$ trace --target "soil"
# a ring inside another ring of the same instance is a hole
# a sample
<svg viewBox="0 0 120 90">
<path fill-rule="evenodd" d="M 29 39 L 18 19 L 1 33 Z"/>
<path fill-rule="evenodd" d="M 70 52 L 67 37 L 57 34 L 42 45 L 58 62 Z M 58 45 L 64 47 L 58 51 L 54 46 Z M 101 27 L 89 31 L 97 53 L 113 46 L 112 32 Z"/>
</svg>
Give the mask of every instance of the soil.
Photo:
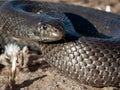
<svg viewBox="0 0 120 90">
<path fill-rule="evenodd" d="M 107 4 L 108 5 L 111 7 L 111 12 L 115 13 L 120 14 L 120 0 L 41 0 L 43 1 L 56 2 L 68 3 L 71 4 L 84 6 L 94 8 L 99 9 L 102 8 L 100 9 L 105 10 Z M 38 1 L 42 1 L 40 0 L 35 0 Z"/>
<path fill-rule="evenodd" d="M 83 85 L 63 75 L 53 67 L 49 67 L 51 66 L 44 61 L 46 60 L 41 60 L 41 58 L 37 58 L 38 56 L 34 55 L 36 56 L 31 56 L 32 58 L 31 60 L 35 61 L 37 60 L 41 62 L 37 63 L 34 63 L 29 65 L 29 67 L 23 70 L 17 70 L 16 77 L 16 84 L 14 89 L 17 90 L 120 90 L 120 88 L 108 87 L 101 88 L 97 88 L 85 85 Z M 105 7 L 108 3 L 111 7 L 111 9 L 113 13 L 115 13 L 120 14 L 120 0 L 46 0 L 46 1 L 70 3 L 71 4 L 79 5 L 83 5 L 88 7 L 97 8 L 102 8 L 102 10 L 105 10 Z M 9 75 L 8 68 L 3 66 L 4 65 L 0 65 L 0 90 L 9 90 L 8 86 L 9 82 L 8 83 L 9 79 L 8 77 Z"/>
</svg>

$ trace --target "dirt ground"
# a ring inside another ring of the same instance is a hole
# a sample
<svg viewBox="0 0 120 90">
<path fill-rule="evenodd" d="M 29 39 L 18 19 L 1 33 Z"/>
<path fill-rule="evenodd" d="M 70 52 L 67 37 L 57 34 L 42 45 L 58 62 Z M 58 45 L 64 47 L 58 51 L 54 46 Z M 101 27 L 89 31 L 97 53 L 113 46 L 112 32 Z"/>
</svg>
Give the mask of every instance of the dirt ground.
<svg viewBox="0 0 120 90">
<path fill-rule="evenodd" d="M 88 86 L 80 84 L 79 83 L 74 81 L 67 77 L 66 77 L 63 75 L 58 71 L 54 68 L 52 67 L 44 61 L 41 61 L 40 58 L 39 59 L 41 62 L 31 65 L 28 66 L 30 67 L 26 70 L 17 71 L 16 82 L 15 90 L 120 90 L 119 88 L 110 87 L 98 88 Z M 57 2 L 61 2 L 73 4 L 78 5 L 83 5 L 89 7 L 98 8 L 102 8 L 100 9 L 105 10 L 105 7 L 108 3 L 111 7 L 111 10 L 112 12 L 120 14 L 120 0 L 46 0 L 47 1 Z M 0 90 L 10 90 L 7 88 L 8 82 L 8 69 L 2 65 L 0 65 Z M 37 56 L 31 56 L 33 61 L 36 60 L 34 61 L 38 60 Z"/>
<path fill-rule="evenodd" d="M 74 5 L 82 5 L 82 6 L 86 6 L 87 7 L 97 8 L 98 9 L 101 8 L 102 10 L 105 10 L 106 7 L 106 5 L 110 5 L 111 6 L 111 12 L 120 14 L 120 0 L 42 0 L 42 1 L 49 1 L 49 2 L 62 2 L 62 3 L 69 3 L 69 4 L 74 4 Z M 36 0 L 37 1 L 37 0 Z M 39 0 L 38 1 L 39 1 Z"/>
</svg>

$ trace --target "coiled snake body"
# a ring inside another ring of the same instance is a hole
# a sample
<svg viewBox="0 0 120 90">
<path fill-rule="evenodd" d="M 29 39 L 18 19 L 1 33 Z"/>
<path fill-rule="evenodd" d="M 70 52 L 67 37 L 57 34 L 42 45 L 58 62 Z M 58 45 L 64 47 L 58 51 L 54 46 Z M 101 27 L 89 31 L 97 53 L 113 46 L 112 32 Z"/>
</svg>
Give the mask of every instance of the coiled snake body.
<svg viewBox="0 0 120 90">
<path fill-rule="evenodd" d="M 88 8 L 73 6 L 72 5 L 58 4 L 42 2 L 37 3 L 35 2 L 29 2 L 30 5 L 27 6 L 25 2 L 24 1 L 23 7 L 29 7 L 34 9 L 28 9 L 28 12 L 34 12 L 39 13 L 41 14 L 36 14 L 39 16 L 44 13 L 53 18 L 53 17 L 61 20 L 62 24 L 61 23 L 57 24 L 58 26 L 58 30 L 59 32 L 59 27 L 64 26 L 66 30 L 67 34 L 64 39 L 66 40 L 61 40 L 59 42 L 57 38 L 56 41 L 57 42 L 40 43 L 39 47 L 43 55 L 50 64 L 50 65 L 54 66 L 66 75 L 81 83 L 82 83 L 97 87 L 112 86 L 116 86 L 120 87 L 120 41 L 119 37 L 120 23 L 120 16 L 109 13 L 107 13 Z M 24 19 L 24 15 L 19 15 L 19 18 L 23 18 L 23 21 L 25 18 L 27 22 L 26 16 Z M 35 34 L 32 36 L 33 38 L 28 37 L 28 38 L 37 40 L 33 37 L 37 35 Z M 19 20 L 15 12 L 16 18 L 15 20 Z M 36 30 L 34 29 L 29 31 L 32 32 Z M 63 13 L 58 12 L 63 10 Z M 22 22 L 27 25 L 28 25 L 28 23 Z M 31 23 L 33 26 L 31 27 L 34 27 L 35 23 L 34 25 Z M 65 34 L 60 32 L 59 34 Z M 73 30 L 75 27 L 76 31 Z M 1 16 L 2 14 L 4 12 L 1 12 Z M 65 30 L 61 29 L 63 33 L 63 31 Z M 23 33 L 26 31 L 22 31 Z M 46 23 L 49 24 L 50 22 Z M 72 24 L 70 22 L 71 20 Z M 70 20 L 67 19 L 69 18 Z M 77 22 L 76 20 L 77 17 Z"/>
</svg>

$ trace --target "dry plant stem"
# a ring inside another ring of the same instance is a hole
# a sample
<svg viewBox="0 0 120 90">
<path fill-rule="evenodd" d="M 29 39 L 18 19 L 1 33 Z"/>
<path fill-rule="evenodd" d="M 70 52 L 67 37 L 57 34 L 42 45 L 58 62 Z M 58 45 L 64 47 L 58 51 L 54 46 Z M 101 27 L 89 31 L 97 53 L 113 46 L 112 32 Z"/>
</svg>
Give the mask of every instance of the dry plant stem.
<svg viewBox="0 0 120 90">
<path fill-rule="evenodd" d="M 6 53 L 2 55 L 0 55 L 0 63 L 1 63 L 5 64 L 9 73 L 9 82 L 8 80 L 9 85 L 8 85 L 10 88 L 10 90 L 14 90 L 15 86 L 16 71 L 16 70 L 18 67 L 19 66 L 21 68 L 26 68 L 27 66 L 27 65 L 29 58 L 30 54 L 29 56 L 29 51 L 27 47 L 28 46 L 22 47 L 24 48 L 20 51 L 19 47 L 13 44 L 14 45 L 11 44 L 7 46 L 6 47 Z M 11 62 L 6 62 L 9 61 Z M 12 50 L 13 48 L 13 52 Z M 7 56 L 8 54 L 8 58 Z"/>
<path fill-rule="evenodd" d="M 21 52 L 18 56 L 18 65 L 20 68 L 23 67 L 24 60 L 23 59 L 23 54 Z"/>
<path fill-rule="evenodd" d="M 12 74 L 11 70 L 12 66 L 10 64 L 8 67 L 7 65 L 8 77 L 9 81 L 8 82 L 8 86 L 10 90 L 12 90 L 12 85 L 13 87 L 11 80 L 12 82 Z"/>
<path fill-rule="evenodd" d="M 11 70 L 12 74 L 12 80 L 16 79 L 15 78 L 15 75 L 17 62 L 17 57 L 14 57 L 12 60 L 12 66 Z"/>
<path fill-rule="evenodd" d="M 22 51 L 23 57 L 23 68 L 27 67 L 27 65 L 29 58 L 30 54 L 29 56 L 29 51 L 27 47 L 25 46 Z"/>
<path fill-rule="evenodd" d="M 11 77 L 10 80 L 10 84 L 12 88 L 12 90 L 13 90 L 13 89 L 15 86 L 15 81 L 16 75 L 17 63 L 18 58 L 19 57 L 15 56 L 11 59 L 12 63 L 11 69 L 10 74 L 11 72 L 10 77 Z"/>
</svg>

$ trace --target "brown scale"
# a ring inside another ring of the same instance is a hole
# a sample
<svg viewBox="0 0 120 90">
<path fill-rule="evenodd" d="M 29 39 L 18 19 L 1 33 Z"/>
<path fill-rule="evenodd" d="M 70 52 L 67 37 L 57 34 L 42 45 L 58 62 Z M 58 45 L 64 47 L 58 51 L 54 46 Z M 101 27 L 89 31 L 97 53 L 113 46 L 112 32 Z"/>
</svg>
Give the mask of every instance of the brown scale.
<svg viewBox="0 0 120 90">
<path fill-rule="evenodd" d="M 107 40 L 97 39 L 99 40 L 98 42 L 95 38 L 94 40 L 92 37 L 90 41 L 88 41 L 90 38 L 89 39 L 85 38 L 84 37 L 84 41 L 81 37 L 78 41 L 79 42 L 74 41 L 70 42 L 66 42 L 65 44 L 59 44 L 59 43 L 55 45 L 51 44 L 50 43 L 48 47 L 46 44 L 43 44 L 43 46 L 47 47 L 48 48 L 49 46 L 49 51 L 46 53 L 51 55 L 47 56 L 45 55 L 47 62 L 51 64 L 57 68 L 63 73 L 64 73 L 75 80 L 81 83 L 82 83 L 98 87 L 109 86 L 119 86 L 120 81 L 120 73 L 119 75 L 120 69 L 119 70 L 120 66 L 119 60 L 112 60 L 114 59 L 120 54 L 116 52 L 115 53 L 111 50 L 112 47 L 107 45 L 109 45 L 112 43 L 113 46 L 117 45 L 116 44 L 109 41 L 107 43 Z M 116 48 L 115 50 L 117 51 L 119 47 L 115 47 Z M 75 45 L 79 45 L 79 48 L 75 48 L 78 47 L 78 46 Z M 52 49 L 50 50 L 50 47 L 54 48 Z M 101 49 L 105 48 L 105 50 L 103 50 Z M 56 54 L 56 49 L 58 50 Z M 113 56 L 112 53 L 114 53 L 115 54 Z M 39 47 L 42 48 L 42 45 Z M 45 54 L 44 52 L 46 50 L 42 51 Z M 95 46 L 95 48 L 91 48 Z M 47 58 L 49 58 L 49 60 L 47 60 Z M 106 42 L 104 43 L 101 42 Z M 55 58 L 52 57 L 57 57 Z M 55 61 L 53 62 L 50 61 Z M 52 53 L 51 51 L 52 50 Z M 53 60 L 54 59 L 56 60 Z"/>
</svg>

